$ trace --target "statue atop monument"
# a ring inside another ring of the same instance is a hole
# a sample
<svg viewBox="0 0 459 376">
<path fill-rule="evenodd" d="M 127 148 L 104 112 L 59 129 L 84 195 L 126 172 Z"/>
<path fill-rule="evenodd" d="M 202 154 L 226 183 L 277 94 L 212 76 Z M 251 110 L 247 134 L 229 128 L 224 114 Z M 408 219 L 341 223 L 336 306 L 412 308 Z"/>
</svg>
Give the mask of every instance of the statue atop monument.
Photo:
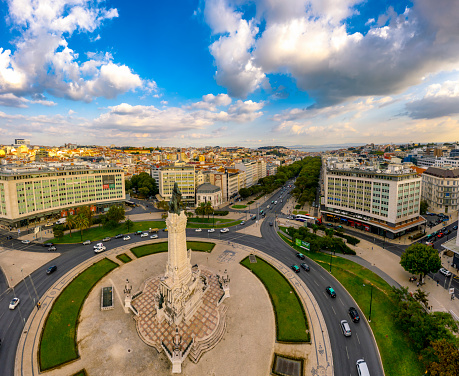
<svg viewBox="0 0 459 376">
<path fill-rule="evenodd" d="M 179 189 L 177 181 L 176 183 L 175 181 L 171 199 L 169 203 L 169 211 L 170 213 L 174 213 L 180 215 L 180 204 L 182 196 L 182 195 Z"/>
</svg>

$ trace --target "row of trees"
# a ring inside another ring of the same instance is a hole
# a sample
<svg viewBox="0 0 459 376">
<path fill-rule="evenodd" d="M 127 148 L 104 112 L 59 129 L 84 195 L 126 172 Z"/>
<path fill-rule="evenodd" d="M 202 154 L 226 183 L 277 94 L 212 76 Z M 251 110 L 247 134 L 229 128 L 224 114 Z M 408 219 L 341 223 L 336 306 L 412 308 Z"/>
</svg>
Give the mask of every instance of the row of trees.
<svg viewBox="0 0 459 376">
<path fill-rule="evenodd" d="M 259 179 L 258 184 L 247 188 L 240 188 L 239 193 L 243 199 L 255 194 L 268 194 L 281 187 L 290 179 L 300 174 L 307 165 L 308 167 L 311 163 L 315 164 L 319 164 L 319 169 L 318 173 L 320 173 L 321 158 L 317 157 L 307 157 L 299 161 L 297 161 L 287 166 L 280 166 L 278 169 L 276 174 Z M 317 185 L 318 183 L 318 175 L 317 173 Z"/>
<path fill-rule="evenodd" d="M 292 196 L 295 197 L 299 205 L 303 206 L 307 202 L 311 204 L 315 201 L 316 195 L 317 190 L 319 185 L 320 173 L 322 163 L 320 157 L 308 157 L 310 158 L 305 158 L 306 160 L 300 171 L 295 183 L 295 187 L 292 191 Z"/>
<path fill-rule="evenodd" d="M 148 173 L 143 172 L 139 174 L 132 176 L 130 180 L 125 180 L 125 191 L 127 192 L 131 191 L 132 193 L 134 190 L 142 196 L 144 197 L 148 197 L 156 195 L 159 191 L 156 182 Z"/>
<path fill-rule="evenodd" d="M 53 228 L 54 237 L 61 238 L 64 234 L 64 230 L 69 230 L 70 236 L 72 236 L 72 229 L 78 229 L 80 232 L 81 241 L 82 239 L 83 230 L 92 226 L 95 222 L 103 224 L 104 227 L 111 228 L 116 227 L 120 221 L 125 220 L 125 210 L 123 206 L 117 206 L 115 205 L 110 207 L 105 215 L 101 215 L 94 219 L 93 213 L 88 206 L 78 207 L 75 215 L 69 214 L 66 218 L 66 223 L 61 225 L 55 225 Z"/>
</svg>

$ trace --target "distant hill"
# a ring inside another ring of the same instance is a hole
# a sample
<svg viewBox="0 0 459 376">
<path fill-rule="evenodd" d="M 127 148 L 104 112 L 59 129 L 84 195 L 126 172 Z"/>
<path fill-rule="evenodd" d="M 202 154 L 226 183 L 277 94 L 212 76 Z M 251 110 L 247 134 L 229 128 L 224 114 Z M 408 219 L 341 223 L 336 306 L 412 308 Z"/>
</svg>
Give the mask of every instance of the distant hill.
<svg viewBox="0 0 459 376">
<path fill-rule="evenodd" d="M 287 147 L 281 146 L 264 146 L 257 148 L 262 150 L 266 149 L 287 149 Z"/>
</svg>

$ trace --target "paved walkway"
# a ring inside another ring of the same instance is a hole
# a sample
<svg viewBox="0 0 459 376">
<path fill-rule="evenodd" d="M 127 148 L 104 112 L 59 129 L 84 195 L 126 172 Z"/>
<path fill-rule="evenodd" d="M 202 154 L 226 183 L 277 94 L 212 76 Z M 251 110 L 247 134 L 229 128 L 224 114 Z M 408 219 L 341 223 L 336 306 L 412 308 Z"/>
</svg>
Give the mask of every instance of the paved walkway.
<svg viewBox="0 0 459 376">
<path fill-rule="evenodd" d="M 252 248 L 215 240 L 217 245 L 211 254 L 193 251 L 192 261 L 221 274 L 226 268 L 231 279 L 231 297 L 224 302 L 228 305 L 227 318 L 227 329 L 222 341 L 196 364 L 186 360 L 183 366 L 183 375 L 213 375 L 226 376 L 243 375 L 264 376 L 270 373 L 275 352 L 288 357 L 305 358 L 305 375 L 333 376 L 333 361 L 327 328 L 318 305 L 310 291 L 291 270 L 274 259 Z M 40 334 L 51 306 L 61 291 L 75 276 L 98 260 L 107 257 L 121 265 L 98 283 L 87 298 L 81 312 L 77 336 L 80 358 L 58 369 L 46 372 L 50 376 L 72 375 L 85 367 L 90 376 L 101 375 L 145 376 L 152 375 L 170 375 L 170 364 L 165 355 L 145 345 L 137 334 L 131 313 L 126 313 L 123 307 L 125 282 L 128 277 L 134 291 L 138 291 L 147 278 L 164 273 L 167 252 L 136 259 L 129 250 L 134 244 L 130 243 L 95 256 L 84 262 L 61 278 L 43 295 L 41 310 L 34 309 L 29 317 L 19 343 L 16 356 L 15 376 L 30 376 L 39 374 L 37 361 Z M 238 262 L 250 253 L 254 253 L 273 264 L 289 279 L 301 298 L 307 312 L 312 340 L 310 344 L 280 344 L 275 341 L 274 313 L 267 291 L 259 280 Z M 115 293 L 115 309 L 107 311 L 100 311 L 100 290 L 106 286 L 113 286 Z M 114 256 L 126 252 L 134 261 L 123 264 Z"/>
</svg>

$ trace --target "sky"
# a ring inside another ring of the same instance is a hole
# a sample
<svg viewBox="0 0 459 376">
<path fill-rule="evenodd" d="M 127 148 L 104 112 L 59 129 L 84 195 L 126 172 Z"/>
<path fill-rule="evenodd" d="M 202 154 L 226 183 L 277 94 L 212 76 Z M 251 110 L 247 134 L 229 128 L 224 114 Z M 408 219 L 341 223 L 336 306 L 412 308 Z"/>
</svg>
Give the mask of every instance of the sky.
<svg viewBox="0 0 459 376">
<path fill-rule="evenodd" d="M 270 145 L 290 146 L 359 143 L 451 142 L 459 139 L 459 2 L 448 0 L 173 0 L 166 1 L 55 0 L 8 0 L 0 2 L 0 144 L 12 144 L 15 138 L 28 138 L 33 145 L 59 146 L 65 143 L 108 145 L 199 147 L 208 145 L 256 147 Z"/>
</svg>

